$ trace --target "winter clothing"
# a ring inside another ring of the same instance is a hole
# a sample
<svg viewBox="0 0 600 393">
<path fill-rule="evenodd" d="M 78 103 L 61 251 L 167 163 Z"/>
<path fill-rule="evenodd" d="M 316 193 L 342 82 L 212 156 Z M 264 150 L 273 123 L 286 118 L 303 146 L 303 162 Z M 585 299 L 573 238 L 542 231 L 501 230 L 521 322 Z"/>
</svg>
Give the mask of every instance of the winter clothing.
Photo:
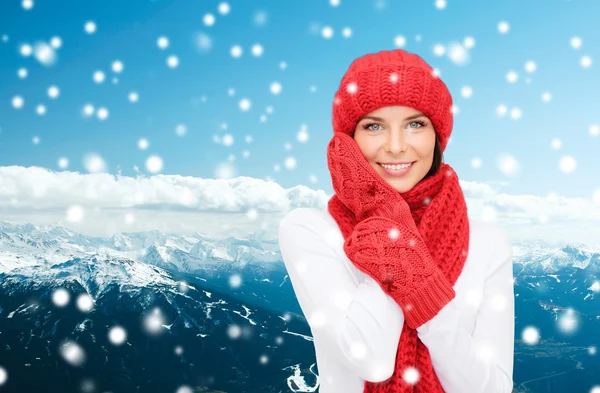
<svg viewBox="0 0 600 393">
<path fill-rule="evenodd" d="M 427 348 L 419 339 L 415 329 L 435 316 L 456 295 L 452 287 L 461 271 L 467 257 L 469 242 L 469 226 L 466 203 L 456 174 L 448 164 L 443 163 L 435 174 L 422 180 L 407 192 L 400 194 L 379 175 L 365 158 L 351 135 L 359 118 L 383 106 L 410 106 L 430 117 L 443 151 L 452 130 L 451 96 L 443 82 L 433 74 L 433 70 L 418 56 L 399 49 L 364 55 L 352 63 L 342 80 L 333 104 L 333 121 L 334 135 L 328 146 L 327 155 L 335 195 L 328 201 L 328 210 L 338 224 L 345 238 L 344 251 L 357 268 L 373 277 L 381 286 L 402 308 L 406 322 L 399 344 L 395 372 L 389 380 L 381 384 L 365 383 L 365 392 L 413 392 L 444 393 L 443 389 L 433 369 Z M 402 378 L 405 368 L 418 365 L 419 383 Z"/>
<path fill-rule="evenodd" d="M 288 233 L 296 233 L 303 238 L 313 237 L 302 224 L 280 224 L 280 243 L 286 266 L 304 312 L 322 308 L 328 311 L 321 319 L 330 315 L 331 324 L 322 330 L 318 318 L 309 321 L 315 340 L 318 358 L 328 351 L 334 355 L 343 350 L 341 363 L 365 378 L 362 391 L 370 393 L 414 392 L 441 393 L 492 392 L 477 389 L 487 386 L 498 392 L 509 392 L 512 388 L 512 356 L 502 355 L 497 368 L 474 366 L 475 335 L 464 336 L 457 331 L 461 310 L 457 306 L 455 286 L 469 256 L 471 234 L 466 202 L 456 173 L 451 166 L 443 162 L 438 171 L 420 181 L 406 192 L 399 193 L 381 176 L 364 156 L 353 137 L 355 128 L 361 117 L 379 108 L 389 106 L 409 106 L 421 112 L 431 120 L 443 152 L 452 132 L 452 98 L 446 86 L 419 56 L 398 49 L 368 54 L 353 61 L 343 78 L 335 95 L 332 116 L 334 134 L 327 147 L 327 161 L 335 194 L 328 202 L 327 213 L 341 234 L 343 255 L 364 282 L 376 283 L 377 288 L 395 302 L 397 312 L 387 317 L 382 315 L 386 301 L 373 297 L 362 305 L 368 310 L 372 307 L 374 316 L 365 322 L 358 321 L 355 304 L 365 291 L 366 286 L 356 290 L 351 304 L 339 318 L 325 305 L 319 306 L 318 301 L 327 302 L 327 296 L 318 295 L 325 290 L 329 278 L 336 286 L 345 279 L 325 271 L 335 262 L 321 260 L 328 255 L 314 238 L 309 244 L 300 239 L 291 240 Z M 505 327 L 512 326 L 513 310 L 510 306 L 506 316 L 493 318 L 482 312 L 482 327 L 491 321 Z M 506 239 L 501 246 L 502 280 L 512 271 L 510 248 L 506 252 Z M 294 260 L 313 265 L 312 277 L 318 284 L 308 284 L 302 272 L 296 272 Z M 467 369 L 457 370 L 454 364 L 458 359 L 486 374 L 489 378 L 470 377 Z M 376 335 L 388 328 L 384 324 L 374 328 L 373 320 L 388 322 L 391 341 L 381 343 Z M 443 344 L 439 338 L 424 342 L 422 332 L 446 330 Z M 457 355 L 461 348 L 451 347 L 454 337 L 468 346 L 469 356 Z M 366 371 L 359 371 L 354 362 L 365 355 L 371 360 Z M 499 284 L 505 296 L 512 298 L 512 282 Z M 342 388 L 333 381 L 331 391 L 359 392 Z M 359 337 L 364 346 L 353 346 L 348 338 Z M 440 329 L 439 317 L 453 322 Z M 318 349 L 317 339 L 323 336 L 324 349 Z M 445 370 L 461 371 L 459 376 L 449 375 Z M 324 364 L 324 377 L 333 365 Z M 373 342 L 387 347 L 379 352 Z M 348 326 L 348 319 L 354 322 L 353 333 Z M 307 249 L 315 247 L 312 259 Z M 430 348 L 428 344 L 439 345 L 442 349 Z M 492 379 L 498 385 L 488 385 Z M 402 317 L 396 318 L 398 308 Z M 402 329 L 398 339 L 396 331 Z"/>
<path fill-rule="evenodd" d="M 286 342 L 290 345 L 308 340 L 313 341 L 318 369 L 319 393 L 363 393 L 366 381 L 380 385 L 391 378 L 395 371 L 400 341 L 408 331 L 402 309 L 381 287 L 372 277 L 357 268 L 344 252 L 344 238 L 337 223 L 326 209 L 302 207 L 288 212 L 280 223 L 278 239 L 282 257 L 299 304 L 313 336 L 298 335 L 298 329 L 288 329 Z M 514 291 L 511 246 L 507 233 L 491 223 L 470 219 L 471 234 L 467 259 L 457 280 L 453 286 L 456 296 L 430 320 L 416 328 L 419 340 L 427 347 L 435 373 L 446 393 L 510 393 L 513 387 L 514 331 Z M 411 365 L 421 373 L 421 361 Z M 300 368 L 308 368 L 311 364 L 302 363 Z M 292 312 L 293 319 L 302 317 Z"/>
</svg>

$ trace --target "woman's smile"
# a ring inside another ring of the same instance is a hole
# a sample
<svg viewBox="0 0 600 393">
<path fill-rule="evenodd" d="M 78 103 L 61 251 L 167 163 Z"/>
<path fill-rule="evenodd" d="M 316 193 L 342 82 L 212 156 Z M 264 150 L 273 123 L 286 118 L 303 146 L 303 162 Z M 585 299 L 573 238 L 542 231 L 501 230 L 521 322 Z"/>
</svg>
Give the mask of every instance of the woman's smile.
<svg viewBox="0 0 600 393">
<path fill-rule="evenodd" d="M 385 174 L 391 177 L 402 177 L 410 171 L 414 164 L 414 162 L 409 165 L 386 165 L 381 163 L 377 163 L 378 165 Z"/>
</svg>

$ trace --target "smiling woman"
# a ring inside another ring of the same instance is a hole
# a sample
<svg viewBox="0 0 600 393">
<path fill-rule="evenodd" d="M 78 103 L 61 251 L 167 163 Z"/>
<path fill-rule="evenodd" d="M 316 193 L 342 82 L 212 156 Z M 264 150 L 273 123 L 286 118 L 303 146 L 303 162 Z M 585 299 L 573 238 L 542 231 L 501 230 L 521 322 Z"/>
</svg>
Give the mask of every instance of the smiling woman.
<svg viewBox="0 0 600 393">
<path fill-rule="evenodd" d="M 404 392 L 427 393 L 509 393 L 513 389 L 514 299 L 511 246 L 507 235 L 499 228 L 469 219 L 466 202 L 457 174 L 451 166 L 442 162 L 442 154 L 449 140 L 453 125 L 452 98 L 447 87 L 421 57 L 398 49 L 368 54 L 353 61 L 343 78 L 335 95 L 333 109 L 333 136 L 327 147 L 327 161 L 335 193 L 327 203 L 327 210 L 303 208 L 294 210 L 284 217 L 279 230 L 281 253 L 300 304 L 313 333 L 322 393 L 387 393 Z M 474 307 L 469 303 L 474 291 L 484 299 Z M 493 307 L 497 299 L 503 299 L 501 310 Z"/>
<path fill-rule="evenodd" d="M 511 248 L 507 235 L 498 228 L 471 220 L 467 214 L 467 205 L 455 170 L 441 159 L 452 130 L 452 97 L 446 86 L 421 57 L 399 49 L 368 54 L 353 61 L 335 93 L 333 109 L 333 136 L 327 147 L 327 163 L 335 193 L 327 203 L 327 211 L 306 208 L 294 210 L 284 217 L 279 229 L 281 253 L 300 304 L 313 333 L 322 393 L 344 392 L 349 393 L 508 393 L 513 389 L 514 297 Z M 471 310 L 472 290 L 482 294 L 483 301 Z M 498 297 L 506 307 L 499 310 L 492 306 Z"/>
<path fill-rule="evenodd" d="M 362 153 L 377 173 L 399 192 L 406 192 L 423 179 L 438 171 L 443 158 L 438 139 L 431 121 L 426 115 L 413 108 L 405 106 L 386 106 L 371 112 L 361 118 L 354 129 L 353 137 Z"/>
</svg>

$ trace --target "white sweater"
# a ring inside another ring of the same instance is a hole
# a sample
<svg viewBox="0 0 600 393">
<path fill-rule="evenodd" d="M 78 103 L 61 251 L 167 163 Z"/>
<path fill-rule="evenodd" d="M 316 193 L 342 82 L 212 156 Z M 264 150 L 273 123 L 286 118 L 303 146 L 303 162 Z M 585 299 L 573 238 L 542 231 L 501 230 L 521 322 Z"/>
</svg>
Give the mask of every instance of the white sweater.
<svg viewBox="0 0 600 393">
<path fill-rule="evenodd" d="M 376 382 L 387 380 L 394 372 L 396 354 L 404 319 L 402 308 L 384 292 L 375 280 L 355 267 L 343 250 L 344 239 L 338 225 L 328 211 L 311 208 L 297 208 L 288 213 L 281 222 L 279 228 L 279 243 L 282 256 L 299 303 L 312 332 L 319 375 L 320 393 L 362 393 L 365 380 Z M 416 329 L 420 340 L 428 347 L 433 367 L 446 393 L 510 393 L 513 387 L 514 315 L 514 288 L 511 245 L 508 235 L 495 225 L 470 219 L 470 243 L 468 257 L 454 288 L 456 295 L 435 317 Z"/>
</svg>

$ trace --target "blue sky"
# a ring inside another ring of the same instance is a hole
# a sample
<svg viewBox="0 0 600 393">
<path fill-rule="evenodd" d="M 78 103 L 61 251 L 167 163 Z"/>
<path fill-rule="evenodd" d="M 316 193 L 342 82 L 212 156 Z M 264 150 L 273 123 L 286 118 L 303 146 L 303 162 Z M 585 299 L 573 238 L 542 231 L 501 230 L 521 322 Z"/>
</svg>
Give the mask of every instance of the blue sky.
<svg viewBox="0 0 600 393">
<path fill-rule="evenodd" d="M 103 158 L 106 173 L 127 176 L 164 174 L 213 179 L 229 173 L 217 170 L 226 162 L 233 170 L 230 175 L 273 180 L 284 188 L 302 185 L 331 194 L 332 188 L 326 161 L 326 146 L 332 135 L 331 108 L 334 94 L 347 67 L 359 55 L 400 46 L 421 56 L 437 70 L 453 95 L 457 111 L 451 142 L 445 152 L 445 161 L 455 169 L 462 181 L 493 185 L 499 193 L 545 197 L 549 194 L 590 200 L 599 186 L 600 140 L 589 128 L 599 124 L 600 80 L 600 34 L 595 16 L 600 14 L 600 2 L 564 0 L 447 1 L 445 7 L 436 7 L 436 1 L 340 1 L 337 6 L 328 1 L 227 1 L 228 13 L 221 13 L 221 1 L 161 0 L 58 2 L 33 0 L 33 6 L 16 1 L 2 1 L 0 12 L 0 166 L 41 167 L 54 171 L 90 172 L 83 159 L 91 152 Z M 50 43 L 53 36 L 62 41 L 52 65 L 21 53 L 23 44 Z M 464 63 L 449 55 L 453 42 L 463 46 L 469 59 Z M 163 166 L 150 170 L 145 164 L 150 156 L 160 156 Z M 161 35 L 168 38 L 169 46 L 162 50 L 156 42 Z M 87 21 L 94 21 L 97 30 L 91 35 L 84 29 Z M 197 44 L 201 35 L 210 39 L 210 46 L 202 48 Z M 96 83 L 93 76 L 99 70 L 105 73 L 104 83 Z M 87 117 L 82 114 L 85 104 L 93 105 L 95 112 Z M 47 92 L 52 85 L 59 88 L 59 96 L 52 99 Z M 173 55 L 179 59 L 177 67 L 168 67 L 167 58 Z M 98 108 L 108 109 L 107 119 L 98 119 Z M 502 34 L 497 26 L 503 21 L 508 22 L 509 30 Z M 124 64 L 121 73 L 111 69 L 115 60 Z M 243 50 L 239 58 L 230 53 L 236 44 Z M 333 30 L 332 38 L 324 38 L 323 29 L 328 26 Z M 514 84 L 506 79 L 512 70 L 519 76 Z M 243 98 L 252 104 L 247 111 L 239 107 Z M 463 87 L 471 87 L 472 97 L 462 97 Z M 213 25 L 204 24 L 206 13 L 214 16 Z M 253 54 L 252 47 L 257 44 L 263 48 L 260 56 Z M 499 105 L 506 105 L 507 113 L 501 117 L 497 112 Z M 274 95 L 270 87 L 276 81 L 282 89 Z M 180 136 L 175 130 L 183 123 L 188 131 Z M 507 155 L 513 158 L 503 167 L 498 160 Z M 144 137 L 149 145 L 141 150 L 137 142 Z M 518 172 L 506 172 L 513 162 L 518 163 Z M 469 49 L 463 45 L 467 36 L 475 41 Z M 526 71 L 526 62 L 534 61 L 536 70 Z M 436 44 L 447 50 L 442 56 L 435 53 Z M 308 140 L 297 140 L 300 130 L 305 130 Z M 134 104 L 128 97 L 133 91 L 140 97 Z M 68 158 L 68 166 L 59 167 L 59 158 Z M 23 99 L 23 106 L 15 108 L 15 96 Z M 44 116 L 37 113 L 38 104 L 46 107 Z M 18 76 L 21 68 L 28 70 L 25 79 Z M 349 38 L 342 35 L 345 28 L 352 29 Z M 572 46 L 573 37 L 579 38 L 581 45 Z M 582 66 L 583 57 L 589 58 L 589 67 Z M 551 100 L 542 100 L 543 93 L 550 93 Z M 551 147 L 556 137 L 561 147 Z M 520 110 L 520 119 L 510 116 Z"/>
</svg>

